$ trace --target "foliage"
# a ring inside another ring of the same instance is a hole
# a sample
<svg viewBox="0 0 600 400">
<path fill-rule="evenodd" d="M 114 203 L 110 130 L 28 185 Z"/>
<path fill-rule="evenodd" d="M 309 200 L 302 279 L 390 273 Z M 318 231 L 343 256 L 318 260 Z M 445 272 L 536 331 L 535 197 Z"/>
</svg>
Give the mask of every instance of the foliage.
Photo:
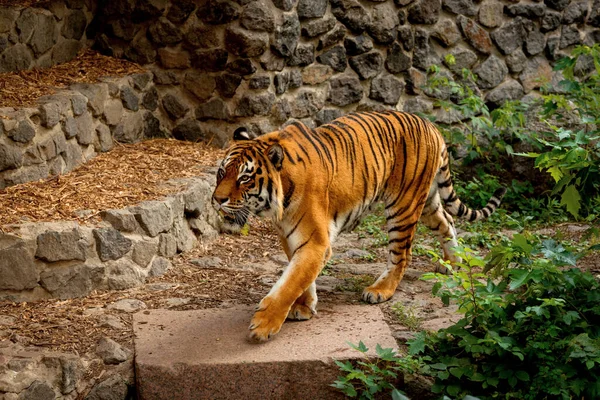
<svg viewBox="0 0 600 400">
<path fill-rule="evenodd" d="M 493 249 L 485 260 L 466 247 L 459 251 L 464 260 L 459 269 L 448 275 L 428 274 L 423 278 L 437 280 L 432 291 L 446 303 L 456 302 L 464 317 L 454 325 L 435 333 L 420 333 L 410 344 L 410 354 L 421 356 L 436 380 L 432 390 L 437 393 L 444 393 L 454 398 L 469 394 L 487 398 L 526 399 L 561 398 L 593 399 L 600 396 L 600 284 L 591 274 L 572 268 L 578 257 L 566 246 L 553 240 L 546 240 L 517 234 L 512 241 Z M 498 279 L 494 280 L 482 272 L 482 268 L 492 269 Z"/>
<path fill-rule="evenodd" d="M 422 323 L 421 319 L 416 313 L 414 307 L 408 306 L 404 306 L 402 303 L 398 302 L 391 306 L 392 311 L 393 311 L 401 324 L 405 326 L 412 331 L 418 331 L 422 330 Z"/>
<path fill-rule="evenodd" d="M 388 236 L 386 228 L 386 219 L 384 215 L 383 204 L 379 204 L 375 208 L 372 213 L 363 218 L 356 229 L 359 233 L 359 237 L 363 238 L 369 236 L 373 237 L 374 241 L 372 246 L 376 248 L 387 246 L 388 242 Z"/>
<path fill-rule="evenodd" d="M 392 400 L 408 400 L 404 392 L 398 390 L 395 386 L 396 381 L 400 379 L 404 373 L 413 374 L 419 371 L 421 365 L 418 359 L 411 357 L 400 357 L 391 349 L 385 349 L 378 345 L 376 347 L 376 357 L 367 357 L 368 349 L 362 341 L 357 345 L 350 344 L 351 347 L 363 354 L 362 360 L 353 363 L 349 361 L 335 361 L 336 365 L 347 375 L 338 377 L 332 386 L 342 391 L 347 397 L 363 399 L 375 399 L 378 393 L 391 393 Z"/>
</svg>

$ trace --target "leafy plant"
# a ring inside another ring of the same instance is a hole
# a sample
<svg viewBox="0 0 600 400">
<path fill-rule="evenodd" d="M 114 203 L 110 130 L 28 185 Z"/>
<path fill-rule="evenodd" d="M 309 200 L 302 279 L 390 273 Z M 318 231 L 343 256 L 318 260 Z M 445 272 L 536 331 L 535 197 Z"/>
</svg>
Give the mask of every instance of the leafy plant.
<svg viewBox="0 0 600 400">
<path fill-rule="evenodd" d="M 485 260 L 466 247 L 460 250 L 463 261 L 460 270 L 452 271 L 451 275 L 428 274 L 423 278 L 437 280 L 432 291 L 446 303 L 456 302 L 464 317 L 455 325 L 434 333 L 423 332 L 410 342 L 410 354 L 421 355 L 435 381 L 433 392 L 461 398 L 467 393 L 485 398 L 526 399 L 557 398 L 595 399 L 600 395 L 600 284 L 591 274 L 572 268 L 579 255 L 573 253 L 569 247 L 550 239 L 543 240 L 534 236 L 516 235 L 513 240 L 492 250 Z M 498 277 L 494 280 L 483 273 L 481 268 L 490 268 Z"/>
<path fill-rule="evenodd" d="M 415 311 L 414 307 L 408 307 L 399 302 L 397 302 L 391 306 L 391 308 L 401 324 L 405 326 L 412 331 L 418 331 L 422 330 L 422 320 L 418 316 Z"/>
</svg>

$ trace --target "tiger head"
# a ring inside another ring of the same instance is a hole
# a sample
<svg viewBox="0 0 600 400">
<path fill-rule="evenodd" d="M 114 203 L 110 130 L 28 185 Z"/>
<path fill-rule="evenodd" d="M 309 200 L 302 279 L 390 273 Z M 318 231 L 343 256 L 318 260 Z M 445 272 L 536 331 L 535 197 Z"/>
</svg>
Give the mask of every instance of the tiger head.
<svg viewBox="0 0 600 400">
<path fill-rule="evenodd" d="M 236 232 L 240 230 L 245 224 L 250 213 L 263 217 L 273 217 L 280 220 L 283 212 L 283 198 L 280 175 L 284 153 L 282 147 L 277 143 L 270 144 L 253 138 L 245 128 L 238 128 L 234 133 L 234 144 L 228 150 L 217 171 L 217 185 L 213 193 L 212 200 L 213 205 L 223 218 L 225 229 Z"/>
</svg>

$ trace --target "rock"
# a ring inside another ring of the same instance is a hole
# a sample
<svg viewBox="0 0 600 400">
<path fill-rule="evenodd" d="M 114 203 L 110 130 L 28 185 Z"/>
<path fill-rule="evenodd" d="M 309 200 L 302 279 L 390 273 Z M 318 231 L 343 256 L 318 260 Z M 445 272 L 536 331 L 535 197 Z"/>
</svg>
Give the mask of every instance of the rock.
<svg viewBox="0 0 600 400">
<path fill-rule="evenodd" d="M 174 45 L 182 41 L 181 30 L 165 17 L 161 17 L 148 28 L 148 34 L 150 39 L 156 44 L 160 46 L 167 46 Z"/>
<path fill-rule="evenodd" d="M 205 139 L 205 133 L 202 128 L 201 124 L 197 121 L 193 119 L 185 119 L 175 127 L 172 132 L 173 137 L 179 140 L 184 140 L 192 142 L 197 142 Z"/>
<path fill-rule="evenodd" d="M 6 135 L 16 142 L 23 143 L 28 143 L 35 137 L 36 133 L 35 128 L 32 122 L 27 119 L 18 122 L 15 128 L 7 132 L 6 131 Z"/>
<path fill-rule="evenodd" d="M 347 67 L 347 60 L 345 51 L 342 46 L 338 45 L 324 52 L 317 57 L 317 61 L 322 64 L 330 66 L 334 71 L 341 72 L 345 71 Z"/>
<path fill-rule="evenodd" d="M 146 304 L 143 301 L 135 299 L 123 299 L 115 302 L 107 306 L 108 309 L 111 309 L 129 313 L 133 313 L 143 309 L 147 308 Z"/>
<path fill-rule="evenodd" d="M 478 15 L 478 22 L 482 25 L 489 28 L 494 28 L 500 26 L 502 22 L 503 18 L 503 4 L 499 2 L 492 0 L 487 0 L 480 5 Z"/>
<path fill-rule="evenodd" d="M 548 60 L 541 56 L 537 56 L 529 60 L 528 60 L 523 71 L 519 76 L 519 79 L 523 87 L 525 93 L 528 93 L 532 90 L 540 87 L 545 82 L 550 82 L 552 77 L 552 69 L 548 62 Z"/>
<path fill-rule="evenodd" d="M 560 43 L 559 48 L 562 49 L 573 45 L 582 44 L 582 36 L 576 25 L 565 26 L 563 25 L 561 30 Z"/>
<path fill-rule="evenodd" d="M 432 113 L 433 109 L 433 104 L 430 102 L 423 99 L 419 97 L 414 97 L 416 98 L 411 98 L 406 101 L 403 106 L 403 111 L 411 113 L 428 113 L 426 114 Z"/>
<path fill-rule="evenodd" d="M 394 8 L 390 3 L 384 3 L 374 7 L 371 14 L 371 21 L 367 28 L 369 34 L 377 43 L 384 44 L 392 43 L 397 38 L 397 28 L 399 24 L 399 20 Z"/>
<path fill-rule="evenodd" d="M 350 58 L 350 65 L 354 71 L 358 73 L 360 80 L 370 79 L 376 76 L 382 69 L 384 60 L 382 55 L 376 51 L 371 52 L 367 53 L 361 55 Z"/>
<path fill-rule="evenodd" d="M 171 119 L 176 120 L 183 117 L 189 109 L 187 105 L 181 102 L 179 97 L 171 93 L 167 93 L 162 99 L 162 103 L 163 107 Z"/>
<path fill-rule="evenodd" d="M 448 47 L 452 46 L 456 43 L 461 39 L 461 35 L 459 30 L 455 23 L 448 19 L 444 19 L 436 24 L 436 29 L 431 36 L 439 41 L 444 47 Z"/>
<path fill-rule="evenodd" d="M 71 100 L 71 104 L 73 112 L 74 115 L 77 116 L 81 115 L 85 112 L 87 111 L 88 100 L 87 97 L 77 93 L 74 93 L 70 96 Z"/>
<path fill-rule="evenodd" d="M 153 258 L 158 251 L 158 241 L 140 240 L 133 243 L 133 250 L 131 256 L 132 260 L 142 268 L 146 268 Z"/>
<path fill-rule="evenodd" d="M 464 48 L 456 47 L 451 50 L 449 54 L 454 57 L 454 64 L 448 64 L 444 59 L 444 63 L 448 68 L 449 70 L 456 74 L 460 74 L 463 68 L 471 69 L 474 64 L 478 61 L 477 55 L 473 51 Z"/>
<path fill-rule="evenodd" d="M 524 90 L 520 83 L 515 80 L 510 79 L 489 92 L 485 98 L 486 103 L 491 103 L 493 106 L 498 107 L 502 106 L 506 102 L 512 100 L 517 100 L 522 98 L 524 94 Z"/>
<path fill-rule="evenodd" d="M 172 264 L 168 259 L 161 257 L 157 256 L 152 260 L 149 272 L 148 271 L 148 276 L 162 276 L 167 270 L 171 268 Z"/>
<path fill-rule="evenodd" d="M 333 77 L 330 81 L 330 89 L 328 101 L 334 105 L 342 107 L 350 104 L 359 102 L 362 98 L 363 94 L 363 89 L 358 78 L 357 77 L 345 75 L 346 76 L 341 76 Z"/>
<path fill-rule="evenodd" d="M 334 120 L 344 115 L 344 112 L 341 110 L 336 108 L 334 109 L 323 109 L 318 112 L 315 117 L 315 121 L 318 126 L 329 123 Z"/>
<path fill-rule="evenodd" d="M 215 98 L 205 103 L 201 104 L 196 108 L 195 113 L 197 120 L 204 121 L 212 119 L 217 120 L 229 120 L 231 117 L 229 109 L 227 104 L 223 100 L 219 98 Z"/>
<path fill-rule="evenodd" d="M 296 96 L 295 100 L 292 104 L 292 111 L 291 115 L 295 118 L 303 118 L 311 116 L 318 112 L 324 106 L 325 100 L 323 95 L 313 91 L 304 89 L 299 92 Z"/>
<path fill-rule="evenodd" d="M 132 213 L 139 224 L 149 236 L 154 237 L 160 233 L 168 231 L 173 224 L 173 217 L 172 210 L 162 201 L 145 201 L 136 206 L 128 207 L 128 210 Z"/>
<path fill-rule="evenodd" d="M 356 37 L 346 38 L 344 40 L 344 45 L 346 52 L 348 56 L 353 56 L 362 54 L 368 52 L 373 49 L 373 42 L 367 35 L 361 35 Z"/>
<path fill-rule="evenodd" d="M 143 121 L 144 127 L 143 129 L 145 138 L 165 138 L 170 137 L 166 130 L 162 129 L 160 120 L 150 111 L 145 111 L 143 114 Z"/>
<path fill-rule="evenodd" d="M 52 48 L 56 42 L 58 33 L 57 29 L 57 25 L 51 12 L 42 9 L 26 8 L 16 22 L 16 26 L 20 34 L 20 42 L 29 44 L 36 58 Z"/>
<path fill-rule="evenodd" d="M 51 386 L 45 382 L 36 380 L 25 390 L 19 394 L 18 400 L 53 400 L 56 398 L 56 394 Z"/>
<path fill-rule="evenodd" d="M 196 68 L 198 71 L 217 72 L 223 71 L 225 69 L 229 55 L 228 51 L 221 49 L 213 49 L 211 50 L 197 50 L 192 53 L 191 62 L 192 66 Z"/>
<path fill-rule="evenodd" d="M 109 222 L 115 229 L 119 231 L 132 232 L 136 231 L 139 226 L 137 222 L 136 217 L 131 212 L 127 210 L 117 209 L 108 210 L 102 211 L 100 215 L 103 220 Z"/>
<path fill-rule="evenodd" d="M 157 51 L 160 62 L 163 67 L 169 69 L 185 69 L 191 67 L 190 55 L 188 52 L 180 50 L 176 50 L 168 48 L 159 48 Z"/>
<path fill-rule="evenodd" d="M 113 340 L 107 337 L 102 337 L 99 341 L 96 348 L 96 354 L 101 357 L 105 364 L 119 364 L 127 360 L 131 352 Z"/>
<path fill-rule="evenodd" d="M 17 44 L 5 50 L 0 58 L 0 72 L 13 72 L 30 69 L 33 61 L 33 58 L 31 53 L 27 46 L 23 44 Z"/>
<path fill-rule="evenodd" d="M 314 46 L 311 44 L 299 44 L 296 48 L 293 55 L 289 59 L 287 64 L 290 66 L 299 66 L 304 67 L 309 65 L 313 63 L 315 58 L 314 54 L 315 50 Z"/>
<path fill-rule="evenodd" d="M 397 105 L 404 88 L 404 83 L 399 80 L 392 75 L 381 75 L 372 80 L 369 97 L 374 100 L 380 101 L 389 105 Z"/>
<path fill-rule="evenodd" d="M 196 6 L 192 0 L 179 0 L 172 3 L 168 13 L 166 17 L 170 21 L 174 23 L 181 23 L 188 19 L 192 12 L 195 10 Z"/>
<path fill-rule="evenodd" d="M 216 83 L 215 78 L 206 74 L 193 71 L 189 71 L 191 72 L 186 73 L 185 77 L 183 81 L 183 87 L 190 92 L 201 101 L 207 100 L 211 97 L 213 93 L 216 88 Z"/>
<path fill-rule="evenodd" d="M 503 25 L 499 28 L 492 32 L 491 37 L 498 48 L 504 55 L 509 55 L 516 50 L 521 47 L 527 35 L 527 33 L 522 21 L 519 17 Z"/>
<path fill-rule="evenodd" d="M 268 34 L 264 33 L 252 33 L 239 28 L 228 27 L 225 32 L 225 46 L 228 51 L 240 57 L 258 57 L 266 51 L 268 44 Z"/>
<path fill-rule="evenodd" d="M 109 261 L 106 263 L 107 267 L 107 281 L 109 289 L 114 290 L 120 290 L 127 289 L 141 285 L 145 279 L 144 275 L 139 267 L 132 261 L 126 258 L 121 258 L 115 261 Z"/>
<path fill-rule="evenodd" d="M 327 33 L 322 36 L 318 43 L 317 50 L 321 50 L 331 46 L 337 44 L 343 40 L 347 32 L 344 26 L 340 24 L 337 24 L 334 29 Z"/>
<path fill-rule="evenodd" d="M 318 18 L 323 17 L 327 9 L 328 4 L 328 0 L 299 0 L 296 10 L 299 18 Z"/>
<path fill-rule="evenodd" d="M 397 74 L 401 72 L 406 71 L 412 66 L 412 61 L 411 57 L 403 52 L 401 46 L 395 41 L 389 49 L 388 47 L 388 53 L 385 62 L 385 66 L 388 71 L 393 74 Z"/>
<path fill-rule="evenodd" d="M 492 50 L 492 43 L 488 32 L 471 19 L 460 15 L 457 18 L 457 22 L 467 42 L 478 51 L 484 54 L 490 54 Z"/>
<path fill-rule="evenodd" d="M 189 304 L 192 300 L 189 298 L 168 298 L 170 299 L 166 299 L 165 303 L 167 308 L 172 308 L 181 306 Z"/>
<path fill-rule="evenodd" d="M 408 71 L 408 75 L 406 79 L 406 91 L 410 94 L 420 95 L 422 92 L 421 88 L 427 84 L 427 78 L 425 74 L 419 70 L 415 68 L 410 68 Z"/>
<path fill-rule="evenodd" d="M 269 112 L 275 100 L 274 94 L 270 93 L 262 93 L 254 95 L 246 94 L 242 96 L 235 111 L 235 116 L 241 116 L 268 115 Z"/>
<path fill-rule="evenodd" d="M 61 115 L 60 111 L 60 107 L 57 103 L 51 102 L 40 104 L 39 108 L 40 112 L 40 116 L 43 126 L 47 128 L 52 128 L 60 122 Z"/>
<path fill-rule="evenodd" d="M 87 400 L 121 400 L 127 398 L 128 390 L 128 386 L 120 374 L 116 374 L 94 386 L 84 399 Z"/>
<path fill-rule="evenodd" d="M 443 0 L 443 8 L 451 13 L 468 16 L 475 16 L 477 11 L 474 4 L 472 0 Z"/>
<path fill-rule="evenodd" d="M 561 14 L 556 12 L 548 11 L 541 20 L 540 25 L 540 32 L 545 33 L 557 29 L 561 24 Z"/>
<path fill-rule="evenodd" d="M 104 106 L 106 102 L 109 98 L 108 87 L 106 84 L 101 84 L 77 83 L 70 86 L 71 89 L 81 93 L 88 99 L 88 104 L 92 111 L 93 117 L 100 117 L 104 112 Z"/>
<path fill-rule="evenodd" d="M 275 20 L 273 14 L 268 6 L 262 1 L 256 1 L 249 3 L 241 14 L 240 23 L 243 27 L 249 30 L 273 32 L 275 28 Z"/>
<path fill-rule="evenodd" d="M 231 2 L 222 0 L 210 0 L 203 3 L 203 6 L 199 6 L 198 10 L 196 13 L 199 19 L 208 24 L 215 25 L 227 24 L 239 18 L 239 6 Z"/>
<path fill-rule="evenodd" d="M 587 24 L 590 26 L 596 27 L 600 27 L 600 0 L 594 0 L 594 1 L 591 7 L 591 11 L 589 16 L 587 20 Z"/>
<path fill-rule="evenodd" d="M 135 143 L 140 141 L 143 137 L 143 132 L 144 128 L 143 121 L 143 116 L 139 113 L 133 113 L 125 116 L 121 123 L 116 126 L 113 132 L 113 136 L 116 141 L 123 143 Z"/>
<path fill-rule="evenodd" d="M 521 49 L 517 49 L 516 51 L 506 57 L 505 60 L 509 70 L 512 73 L 516 73 L 520 72 L 524 69 L 526 61 L 527 61 L 527 57 Z"/>
<path fill-rule="evenodd" d="M 0 143 L 0 170 L 4 171 L 3 170 L 15 168 L 22 166 L 23 158 L 22 152 L 19 147 L 8 145 L 9 144 Z"/>
<path fill-rule="evenodd" d="M 575 23 L 583 23 L 587 17 L 589 5 L 587 1 L 581 1 L 579 2 L 574 2 L 568 5 L 566 9 L 564 10 L 562 19 L 562 23 L 568 25 Z"/>
<path fill-rule="evenodd" d="M 203 257 L 194 259 L 190 259 L 192 260 L 188 261 L 196 266 L 203 268 L 217 268 L 221 266 L 223 262 L 221 258 L 217 257 L 216 257 L 206 256 L 208 257 Z"/>
<path fill-rule="evenodd" d="M 30 289 L 36 286 L 39 278 L 39 274 L 35 265 L 33 256 L 27 247 L 25 241 L 12 235 L 2 234 L 0 237 L 0 275 L 2 278 L 0 281 L 0 290 L 19 290 Z"/>
<path fill-rule="evenodd" d="M 170 234 L 161 234 L 159 237 L 158 254 L 165 257 L 171 257 L 177 254 L 177 244 L 174 236 Z"/>
<path fill-rule="evenodd" d="M 78 264 L 80 265 L 55 267 L 42 271 L 40 275 L 40 285 L 49 292 L 54 298 L 65 299 L 83 297 L 88 295 L 102 283 L 105 270 L 104 266 L 96 265 Z"/>
<path fill-rule="evenodd" d="M 331 67 L 324 65 L 317 64 L 313 64 L 308 66 L 302 70 L 302 80 L 303 84 L 308 85 L 317 85 L 326 81 L 333 75 L 333 71 Z"/>
<path fill-rule="evenodd" d="M 412 4 L 408 9 L 408 21 L 412 24 L 429 24 L 429 25 L 437 23 L 441 9 L 441 0 L 419 0 Z"/>
<path fill-rule="evenodd" d="M 224 73 L 216 78 L 216 87 L 219 93 L 223 96 L 229 98 L 233 97 L 242 81 L 242 77 L 238 75 L 234 74 Z"/>
<path fill-rule="evenodd" d="M 283 57 L 290 57 L 295 51 L 300 35 L 300 23 L 296 14 L 284 14 L 284 18 L 282 23 L 275 31 L 273 38 L 272 49 L 279 55 Z"/>
<path fill-rule="evenodd" d="M 85 261 L 86 257 L 85 251 L 88 245 L 87 240 L 82 236 L 81 232 L 77 227 L 70 230 L 58 231 L 52 230 L 42 233 L 37 236 L 37 249 L 35 255 L 36 258 L 49 262 L 76 260 Z"/>
<path fill-rule="evenodd" d="M 92 117 L 90 113 L 86 113 L 82 115 L 75 118 L 75 123 L 77 131 L 76 137 L 78 144 L 85 146 L 93 143 L 95 139 L 95 131 L 94 122 Z"/>
<path fill-rule="evenodd" d="M 572 0 L 544 0 L 544 3 L 548 6 L 555 9 L 556 10 L 560 11 L 564 10 L 571 1 Z"/>
<path fill-rule="evenodd" d="M 429 35 L 426 30 L 420 29 L 415 30 L 415 47 L 413 53 L 412 65 L 423 70 L 427 70 L 432 65 L 438 65 L 442 62 L 434 49 L 430 44 Z"/>
<path fill-rule="evenodd" d="M 99 321 L 98 321 L 101 327 L 105 327 L 107 328 L 119 330 L 123 330 L 127 329 L 127 327 L 122 321 L 120 318 L 109 314 L 107 315 L 102 315 L 99 317 Z"/>
<path fill-rule="evenodd" d="M 132 111 L 139 111 L 139 100 L 137 96 L 131 87 L 127 86 L 120 86 L 120 97 L 124 107 Z"/>
<path fill-rule="evenodd" d="M 124 236 L 117 230 L 113 228 L 97 228 L 92 231 L 96 242 L 96 246 L 99 256 L 102 261 L 115 260 L 120 258 L 129 252 L 132 246 L 132 241 Z"/>
<path fill-rule="evenodd" d="M 244 76 L 250 75 L 255 73 L 257 69 L 252 60 L 248 59 L 241 58 L 234 61 L 228 64 L 227 65 L 227 70 L 232 73 L 239 75 Z"/>
<path fill-rule="evenodd" d="M 521 16 L 530 19 L 534 19 L 542 17 L 545 14 L 546 8 L 543 4 L 512 4 L 504 7 L 504 12 L 508 15 L 512 17 L 516 17 Z"/>
<path fill-rule="evenodd" d="M 529 56 L 533 56 L 538 54 L 542 52 L 546 45 L 546 40 L 545 35 L 538 30 L 532 30 L 527 36 L 524 47 L 526 52 Z"/>
<path fill-rule="evenodd" d="M 173 227 L 173 233 L 175 237 L 178 251 L 183 252 L 188 251 L 195 247 L 197 242 L 196 237 L 185 219 L 180 216 L 175 219 Z"/>
<path fill-rule="evenodd" d="M 108 125 L 113 126 L 117 125 L 121 120 L 123 113 L 124 108 L 123 107 L 123 103 L 119 100 L 115 99 L 111 99 L 106 103 L 105 107 L 104 116 L 105 120 Z"/>
<path fill-rule="evenodd" d="M 278 8 L 284 11 L 289 11 L 293 8 L 296 3 L 296 0 L 273 0 L 273 4 Z"/>
<path fill-rule="evenodd" d="M 503 61 L 496 56 L 492 55 L 479 65 L 473 72 L 478 76 L 477 85 L 483 89 L 490 89 L 499 85 L 504 79 L 508 73 L 508 69 Z"/>
<path fill-rule="evenodd" d="M 301 35 L 307 37 L 311 38 L 316 37 L 328 32 L 334 28 L 336 24 L 336 20 L 333 18 L 326 18 L 326 17 L 309 21 L 303 24 L 301 30 Z"/>
<path fill-rule="evenodd" d="M 331 0 L 331 11 L 335 17 L 349 29 L 354 32 L 359 33 L 363 32 L 368 26 L 370 18 L 369 14 L 359 2 L 355 0 Z"/>
</svg>

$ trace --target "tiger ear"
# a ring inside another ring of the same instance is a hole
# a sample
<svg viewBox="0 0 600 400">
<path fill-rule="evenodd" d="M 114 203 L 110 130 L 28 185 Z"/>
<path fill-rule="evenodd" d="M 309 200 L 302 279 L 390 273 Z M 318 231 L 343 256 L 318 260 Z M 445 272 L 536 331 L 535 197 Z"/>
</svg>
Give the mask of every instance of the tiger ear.
<svg viewBox="0 0 600 400">
<path fill-rule="evenodd" d="M 233 137 L 234 141 L 244 141 L 251 140 L 255 138 L 255 136 L 250 134 L 246 127 L 238 127 L 234 132 Z"/>
<path fill-rule="evenodd" d="M 282 147 L 278 144 L 274 144 L 268 149 L 267 154 L 268 157 L 271 162 L 277 171 L 279 171 L 282 169 L 282 165 L 284 158 L 284 152 Z"/>
</svg>

